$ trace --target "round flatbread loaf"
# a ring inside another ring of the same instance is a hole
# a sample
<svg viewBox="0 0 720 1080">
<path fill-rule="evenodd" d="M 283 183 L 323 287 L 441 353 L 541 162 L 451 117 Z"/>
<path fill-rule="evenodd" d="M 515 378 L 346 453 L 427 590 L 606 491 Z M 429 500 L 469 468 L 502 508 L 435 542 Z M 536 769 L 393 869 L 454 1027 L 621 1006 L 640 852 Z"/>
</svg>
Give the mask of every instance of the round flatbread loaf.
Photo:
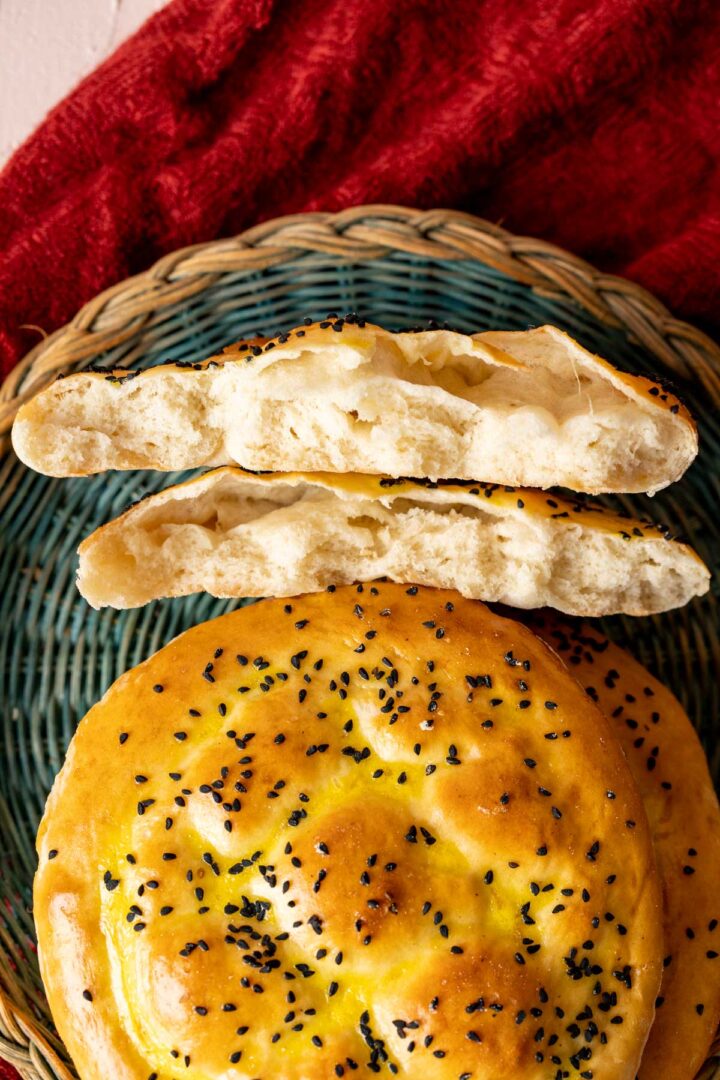
<svg viewBox="0 0 720 1080">
<path fill-rule="evenodd" d="M 649 819 L 663 891 L 665 948 L 664 969 L 656 1016 L 643 1057 L 639 1080 L 691 1080 L 703 1063 L 720 1021 L 720 810 L 703 749 L 689 719 L 675 696 L 624 650 L 610 642 L 596 627 L 551 615 L 533 619 L 532 626 L 554 648 L 611 721 L 626 755 Z"/>
<path fill-rule="evenodd" d="M 306 1080 L 384 1074 L 436 1080 L 546 1080 L 557 1077 L 633 1080 L 652 1019 L 663 955 L 659 890 L 647 822 L 622 752 L 601 712 L 548 648 L 527 629 L 451 592 L 381 584 L 253 605 L 193 628 L 118 681 L 80 724 L 48 803 L 38 839 L 39 861 L 34 903 L 42 971 L 55 1021 L 83 1079 Z"/>
</svg>

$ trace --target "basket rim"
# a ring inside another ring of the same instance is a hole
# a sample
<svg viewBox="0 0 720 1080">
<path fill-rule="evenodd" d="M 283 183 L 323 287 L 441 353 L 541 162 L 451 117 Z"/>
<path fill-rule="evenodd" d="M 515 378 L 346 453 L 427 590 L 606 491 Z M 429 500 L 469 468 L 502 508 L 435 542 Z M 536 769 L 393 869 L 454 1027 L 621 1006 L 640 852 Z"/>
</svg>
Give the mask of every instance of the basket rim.
<svg viewBox="0 0 720 1080">
<path fill-rule="evenodd" d="M 720 345 L 693 324 L 676 318 L 658 298 L 634 281 L 597 270 L 588 262 L 547 241 L 513 234 L 496 224 L 466 212 L 441 208 L 426 210 L 391 204 L 366 204 L 335 212 L 297 213 L 269 219 L 234 236 L 183 247 L 166 254 L 145 271 L 114 284 L 87 302 L 66 325 L 46 336 L 17 363 L 0 386 L 0 452 L 4 449 L 17 408 L 61 372 L 84 364 L 95 354 L 132 336 L 154 312 L 201 292 L 225 273 L 265 269 L 310 253 L 329 255 L 339 262 L 370 261 L 395 252 L 453 260 L 470 259 L 486 264 L 548 297 L 571 299 L 600 321 L 628 332 L 629 336 L 684 379 L 699 380 L 716 404 L 720 404 Z"/>
<path fill-rule="evenodd" d="M 590 263 L 547 241 L 518 235 L 470 213 L 441 208 L 425 210 L 390 204 L 366 204 L 335 212 L 296 213 L 270 219 L 231 237 L 187 246 L 168 253 L 143 272 L 112 285 L 84 304 L 67 324 L 45 337 L 20 360 L 0 385 L 0 459 L 9 447 L 9 432 L 18 407 L 62 372 L 85 365 L 94 355 L 133 336 L 158 310 L 190 298 L 213 284 L 225 274 L 261 270 L 312 253 L 328 256 L 339 263 L 371 261 L 395 252 L 448 260 L 474 260 L 505 274 L 547 298 L 572 300 L 602 323 L 620 329 L 680 377 L 701 383 L 716 406 L 720 404 L 720 345 L 693 324 L 675 318 L 661 301 L 634 281 L 596 270 Z M 14 1000 L 6 988 L 0 985 L 0 1055 L 13 1063 L 25 1080 L 73 1079 L 38 1025 Z M 12 982 L 12 972 L 0 957 L 3 972 Z"/>
<path fill-rule="evenodd" d="M 0 988 L 0 1057 L 15 1068 L 23 1080 L 44 1080 L 51 1075 L 60 1080 L 73 1080 L 73 1076 L 53 1048 L 48 1040 L 28 1013 L 15 1004 L 4 990 Z M 47 1073 L 49 1067 L 53 1072 Z"/>
</svg>

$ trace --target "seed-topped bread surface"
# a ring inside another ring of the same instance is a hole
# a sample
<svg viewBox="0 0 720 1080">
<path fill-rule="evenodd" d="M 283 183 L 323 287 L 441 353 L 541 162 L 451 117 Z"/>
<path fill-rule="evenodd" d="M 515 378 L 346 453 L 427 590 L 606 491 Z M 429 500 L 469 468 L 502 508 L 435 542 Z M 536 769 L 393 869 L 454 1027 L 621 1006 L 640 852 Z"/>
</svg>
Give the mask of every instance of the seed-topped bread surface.
<svg viewBox="0 0 720 1080">
<path fill-rule="evenodd" d="M 117 682 L 81 723 L 51 794 L 38 839 L 39 863 L 34 900 L 43 976 L 56 1022 L 83 1079 L 316 1080 L 381 1073 L 433 1080 L 548 1080 L 557 1076 L 633 1080 L 652 1019 L 663 957 L 659 887 L 645 814 L 620 748 L 603 714 L 550 650 L 527 629 L 451 592 L 381 583 L 253 605 L 191 629 Z"/>
<path fill-rule="evenodd" d="M 43 390 L 20 409 L 12 433 L 19 458 L 36 470 L 58 476 L 83 475 L 109 469 L 153 468 L 165 471 L 228 463 L 259 470 L 363 471 L 381 474 L 473 479 L 544 488 L 556 485 L 590 493 L 658 490 L 680 477 L 697 453 L 697 432 L 688 411 L 668 388 L 653 380 L 620 372 L 551 325 L 527 331 L 490 331 L 469 335 L 445 329 L 393 333 L 351 315 L 297 328 L 272 339 L 237 343 L 203 364 L 172 363 L 141 371 L 77 372 Z"/>
<path fill-rule="evenodd" d="M 649 819 L 663 891 L 664 966 L 656 1016 L 643 1057 L 639 1080 L 691 1080 L 701 1067 L 720 1023 L 720 808 L 700 740 L 676 696 L 624 650 L 612 643 L 593 625 L 543 613 L 530 617 L 530 624 L 557 653 L 609 719 L 625 752 Z"/>
</svg>

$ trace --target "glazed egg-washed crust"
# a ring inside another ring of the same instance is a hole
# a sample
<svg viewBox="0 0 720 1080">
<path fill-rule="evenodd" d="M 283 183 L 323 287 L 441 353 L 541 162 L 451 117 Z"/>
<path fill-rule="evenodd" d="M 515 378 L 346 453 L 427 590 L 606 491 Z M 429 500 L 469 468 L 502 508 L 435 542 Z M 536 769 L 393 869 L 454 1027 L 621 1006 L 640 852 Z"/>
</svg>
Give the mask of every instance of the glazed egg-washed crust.
<svg viewBox="0 0 720 1080">
<path fill-rule="evenodd" d="M 648 815 L 663 890 L 665 947 L 664 970 L 656 1016 L 640 1068 L 640 1080 L 691 1080 L 705 1060 L 720 1021 L 720 811 L 704 753 L 693 726 L 674 695 L 626 652 L 611 642 L 592 625 L 543 614 L 530 618 L 530 624 L 553 648 L 611 721 L 625 753 Z"/>
<path fill-rule="evenodd" d="M 385 1074 L 433 1080 L 549 1080 L 556 1077 L 632 1080 L 650 1025 L 661 973 L 660 895 L 646 818 L 619 746 L 602 714 L 553 654 L 527 629 L 451 592 L 383 584 L 256 604 L 195 627 L 116 682 L 78 727 L 40 827 L 34 905 L 43 977 L 56 1024 L 83 1079 L 304 1080 Z"/>
<path fill-rule="evenodd" d="M 14 448 L 26 465 L 53 476 L 84 475 L 108 469 L 156 468 L 164 471 L 235 463 L 252 469 L 348 471 L 469 478 L 546 488 L 556 485 L 587 492 L 656 491 L 680 477 L 697 453 L 697 433 L 689 412 L 665 386 L 646 378 L 619 372 L 553 326 L 526 331 L 489 331 L 470 335 L 442 328 L 393 333 L 351 315 L 297 328 L 274 338 L 240 342 L 202 363 L 172 362 L 141 371 L 80 371 L 46 388 L 20 408 L 13 430 Z"/>
</svg>

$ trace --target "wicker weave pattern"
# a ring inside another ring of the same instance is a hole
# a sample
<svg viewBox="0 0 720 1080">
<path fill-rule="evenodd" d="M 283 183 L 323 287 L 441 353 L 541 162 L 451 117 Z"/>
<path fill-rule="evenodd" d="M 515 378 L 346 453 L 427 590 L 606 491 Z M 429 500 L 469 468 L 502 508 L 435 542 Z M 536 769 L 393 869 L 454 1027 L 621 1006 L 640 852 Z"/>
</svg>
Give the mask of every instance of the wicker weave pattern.
<svg viewBox="0 0 720 1080">
<path fill-rule="evenodd" d="M 420 211 L 393 206 L 368 206 L 333 214 L 296 215 L 265 223 L 236 237 L 174 252 L 143 274 L 116 285 L 87 304 L 69 325 L 38 344 L 0 388 L 0 438 L 6 440 L 17 406 L 59 373 L 98 362 L 105 367 L 155 363 L 163 359 L 199 359 L 239 336 L 295 325 L 304 316 L 351 309 L 392 328 L 413 325 L 433 317 L 463 329 L 516 328 L 551 320 L 627 369 L 669 372 L 701 422 L 702 456 L 681 484 L 653 498 L 621 499 L 626 508 L 667 520 L 689 538 L 708 562 L 717 561 L 713 535 L 720 485 L 712 466 L 720 454 L 720 349 L 700 331 L 675 319 L 658 301 L 633 283 L 600 273 L 580 260 L 544 242 L 515 236 L 471 216 L 447 210 Z M 53 1032 L 37 969 L 32 919 L 27 909 L 35 863 L 33 837 L 45 798 L 77 721 L 113 680 L 186 627 L 237 605 L 202 596 L 157 603 L 132 613 L 90 612 L 72 585 L 78 539 L 138 497 L 177 481 L 178 475 L 124 473 L 58 482 L 27 472 L 9 452 L 0 461 L 0 698 L 6 706 L 0 725 L 0 818 L 3 915 L 0 921 L 0 1055 L 12 1060 L 28 1080 L 69 1080 L 74 1074 L 62 1063 L 63 1050 Z M 643 620 L 608 619 L 607 630 L 678 691 L 704 738 L 717 777 L 720 773 L 720 695 L 714 674 L 720 667 L 716 601 L 706 598 L 672 614 Z M 720 1080 L 720 1061 L 714 1056 L 701 1073 L 702 1080 Z"/>
</svg>

